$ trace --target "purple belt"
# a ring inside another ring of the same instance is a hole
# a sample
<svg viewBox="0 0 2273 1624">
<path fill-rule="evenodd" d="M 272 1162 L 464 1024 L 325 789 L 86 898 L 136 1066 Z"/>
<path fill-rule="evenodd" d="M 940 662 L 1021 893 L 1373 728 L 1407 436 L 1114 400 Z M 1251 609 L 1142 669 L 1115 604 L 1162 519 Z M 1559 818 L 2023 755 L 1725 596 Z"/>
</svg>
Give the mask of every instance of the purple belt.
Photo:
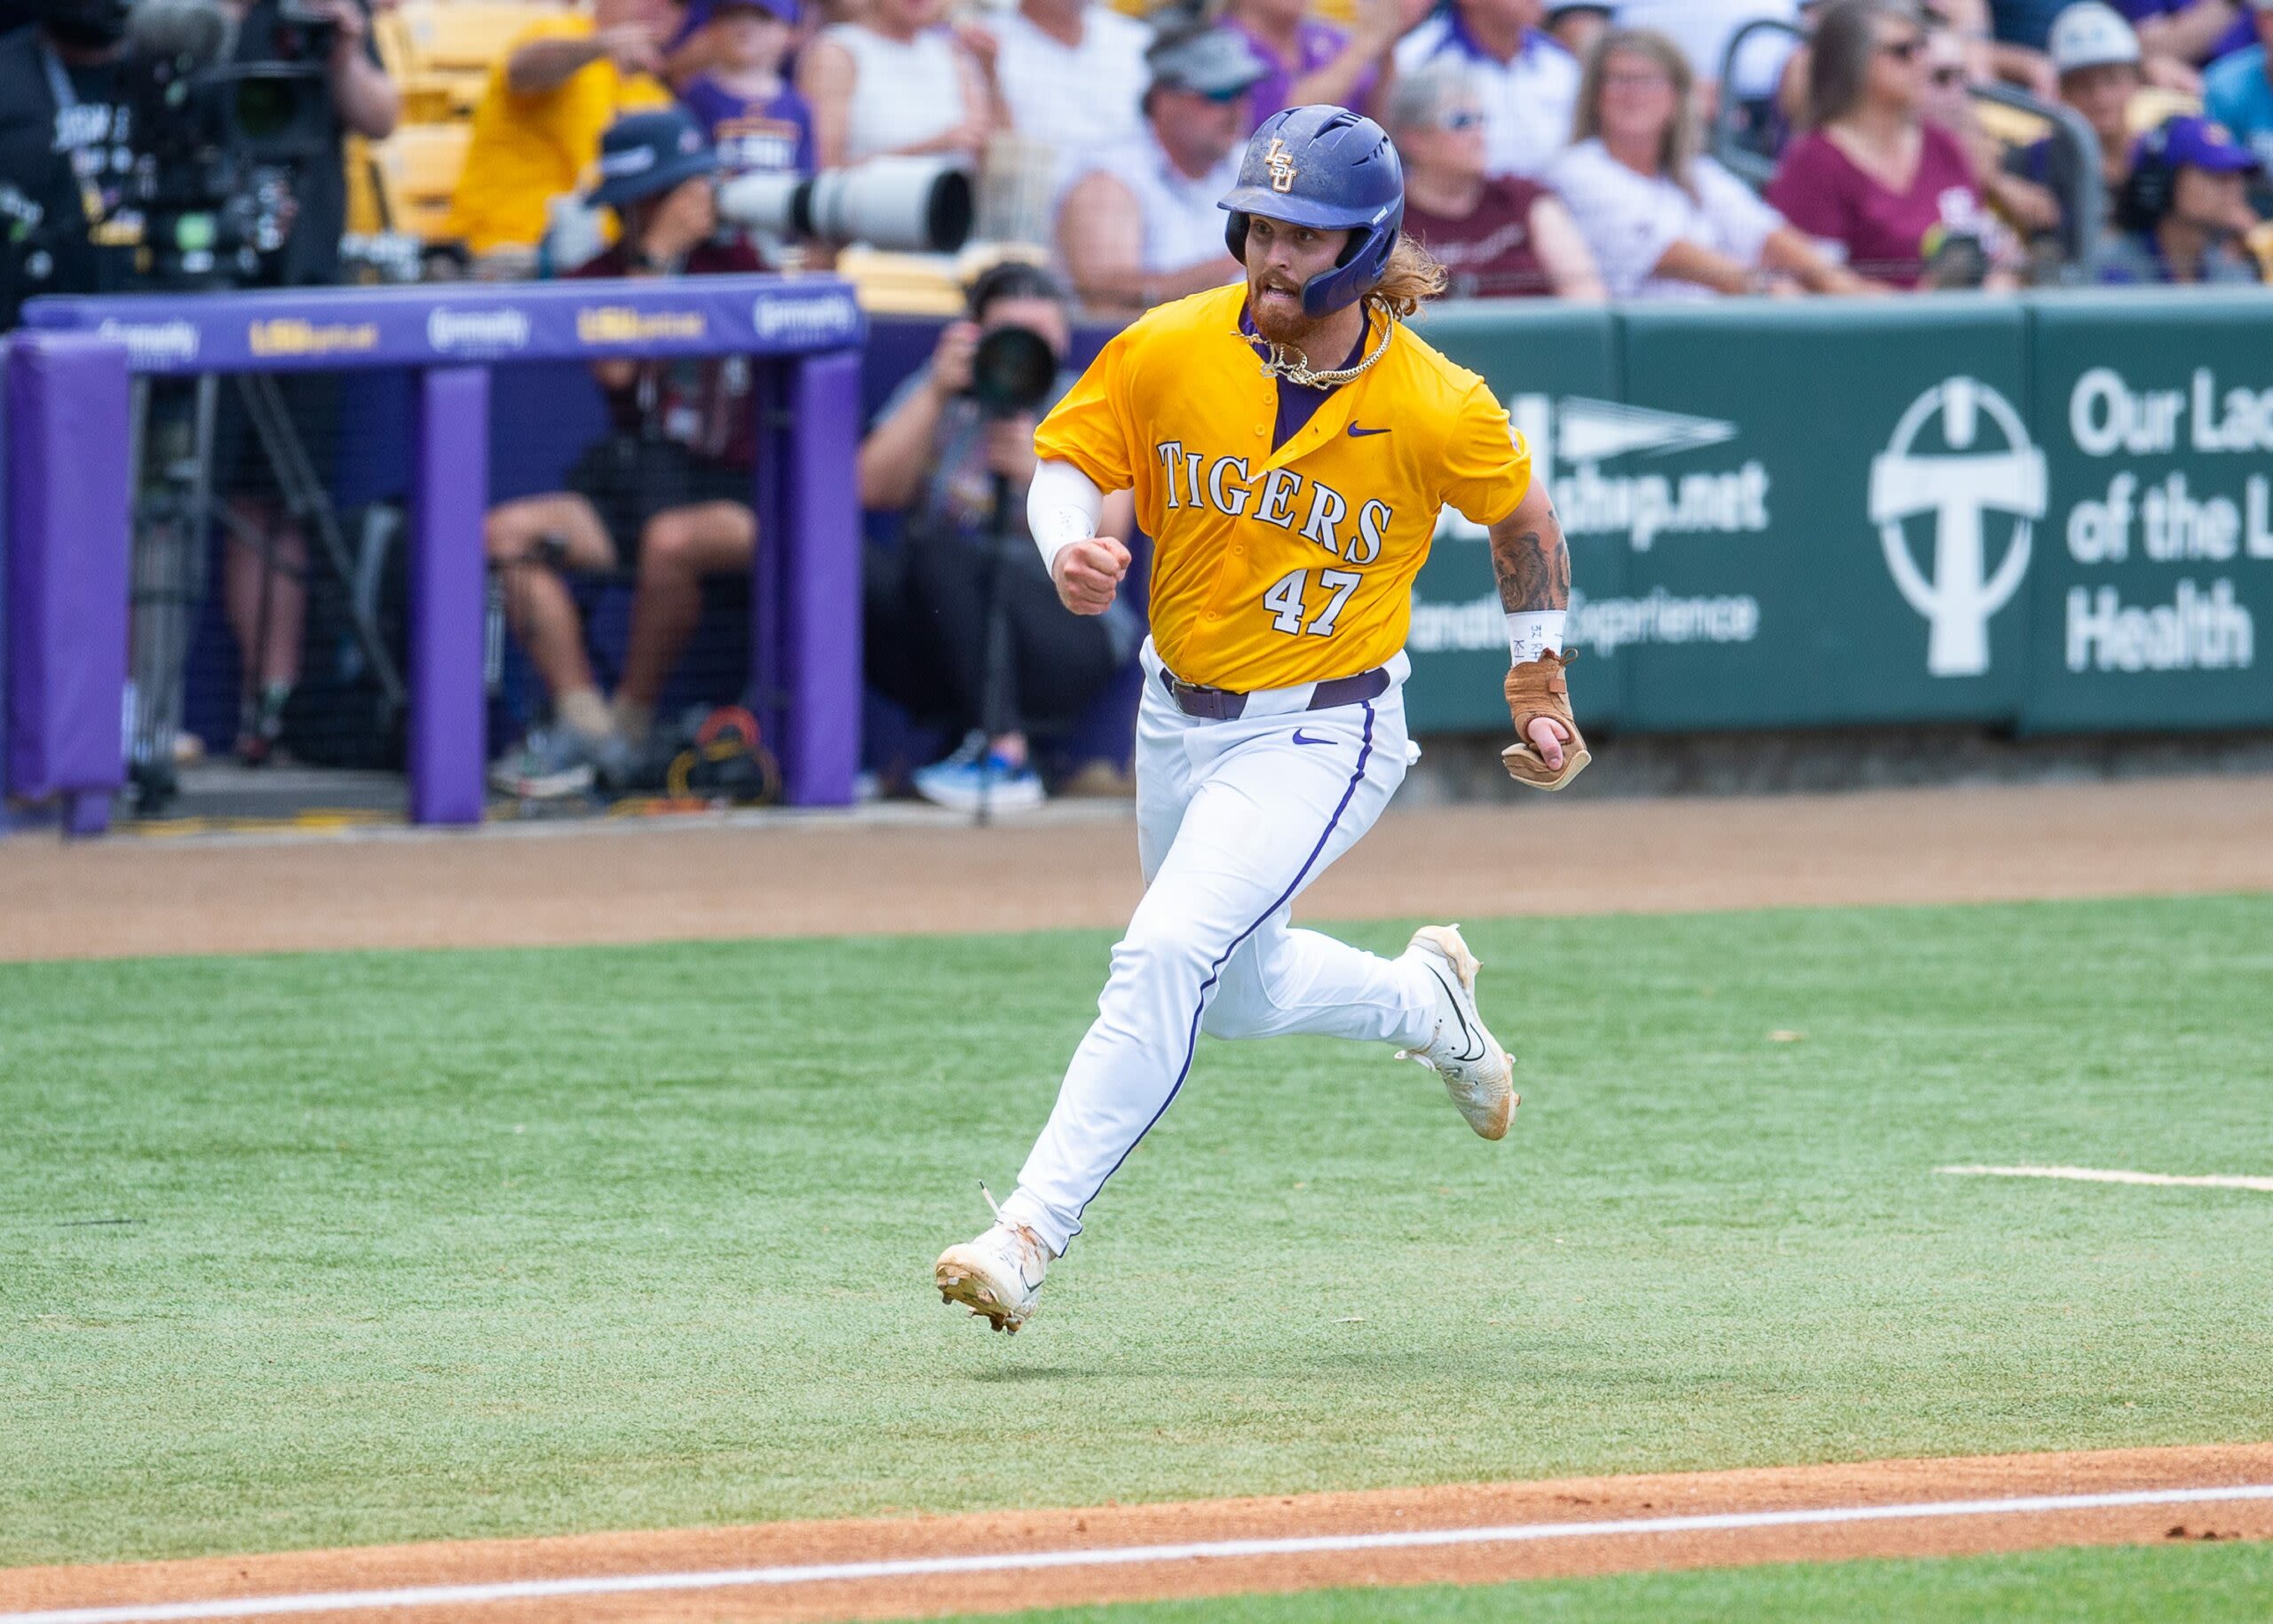
<svg viewBox="0 0 2273 1624">
<path fill-rule="evenodd" d="M 1163 668 L 1160 675 L 1167 693 L 1184 714 L 1196 719 L 1221 721 L 1238 719 L 1243 713 L 1248 697 L 1247 693 L 1183 682 Z M 1306 710 L 1316 711 L 1370 701 L 1386 691 L 1391 680 L 1386 668 L 1378 667 L 1353 676 L 1317 683 Z"/>
</svg>

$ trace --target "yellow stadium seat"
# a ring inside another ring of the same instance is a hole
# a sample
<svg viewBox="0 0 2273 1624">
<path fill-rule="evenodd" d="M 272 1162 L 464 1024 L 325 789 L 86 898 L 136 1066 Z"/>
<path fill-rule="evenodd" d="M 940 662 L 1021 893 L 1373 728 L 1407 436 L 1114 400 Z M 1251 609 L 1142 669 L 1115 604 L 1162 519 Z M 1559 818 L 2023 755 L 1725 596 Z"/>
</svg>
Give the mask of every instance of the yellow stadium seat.
<svg viewBox="0 0 2273 1624">
<path fill-rule="evenodd" d="M 384 225 L 373 173 L 373 151 L 371 144 L 362 137 L 351 133 L 345 142 L 344 154 L 348 203 L 346 230 L 352 234 L 368 235 L 379 232 Z"/>
<path fill-rule="evenodd" d="M 432 242 L 445 239 L 451 199 L 461 173 L 471 134 L 470 126 L 461 123 L 404 125 L 373 149 L 374 169 L 392 227 Z"/>
<path fill-rule="evenodd" d="M 406 118 L 432 123 L 467 116 L 482 94 L 491 67 L 505 55 L 512 42 L 534 24 L 559 15 L 564 7 L 546 0 L 408 0 L 395 12 L 386 34 L 400 54 L 400 66 L 391 64 L 403 90 Z M 388 53 L 387 37 L 383 35 L 382 55 Z"/>
<path fill-rule="evenodd" d="M 2007 149 L 2027 147 L 2050 133 L 2053 127 L 2051 121 L 2037 114 L 1990 100 L 1976 99 L 1973 105 L 1982 130 Z"/>
<path fill-rule="evenodd" d="M 410 55 L 405 66 L 410 71 L 486 74 L 520 34 L 537 22 L 558 17 L 566 8 L 543 0 L 406 0 L 396 14 Z"/>
<path fill-rule="evenodd" d="M 2142 134 L 2158 126 L 2169 117 L 2182 115 L 2199 115 L 2203 110 L 2200 99 L 2170 89 L 2149 86 L 2134 94 L 2126 109 L 2126 123 L 2134 134 Z"/>
</svg>

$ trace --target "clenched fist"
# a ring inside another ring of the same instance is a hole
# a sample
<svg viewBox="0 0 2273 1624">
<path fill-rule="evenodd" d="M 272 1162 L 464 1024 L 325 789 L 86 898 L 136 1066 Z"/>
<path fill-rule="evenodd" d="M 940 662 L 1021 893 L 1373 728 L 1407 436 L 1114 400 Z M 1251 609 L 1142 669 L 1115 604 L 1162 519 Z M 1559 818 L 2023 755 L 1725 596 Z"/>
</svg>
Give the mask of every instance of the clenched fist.
<svg viewBox="0 0 2273 1624">
<path fill-rule="evenodd" d="M 1078 614 L 1093 615 L 1103 614 L 1114 602 L 1119 584 L 1129 567 L 1131 555 L 1122 543 L 1108 535 L 1072 542 L 1057 551 L 1051 566 L 1051 576 L 1061 600 L 1068 609 Z"/>
</svg>

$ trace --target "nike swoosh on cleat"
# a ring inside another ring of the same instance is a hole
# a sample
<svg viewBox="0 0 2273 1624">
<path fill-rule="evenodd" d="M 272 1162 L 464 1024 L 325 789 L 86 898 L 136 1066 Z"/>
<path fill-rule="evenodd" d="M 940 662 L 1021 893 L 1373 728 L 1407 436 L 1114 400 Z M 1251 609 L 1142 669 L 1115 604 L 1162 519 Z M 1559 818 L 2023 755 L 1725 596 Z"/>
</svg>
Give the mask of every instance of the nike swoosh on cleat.
<svg viewBox="0 0 2273 1624">
<path fill-rule="evenodd" d="M 1292 735 L 1294 743 L 1308 746 L 1333 744 L 1334 741 L 1331 737 L 1317 737 L 1308 736 L 1298 727 Z"/>
<path fill-rule="evenodd" d="M 1390 429 L 1387 427 L 1366 429 L 1352 424 L 1347 430 L 1348 436 L 1352 438 L 1367 437 L 1390 432 Z"/>
<path fill-rule="evenodd" d="M 1471 1064 L 1483 1058 L 1487 1051 L 1477 1033 L 1470 1027 L 1461 1008 L 1461 1002 L 1455 991 L 1440 972 L 1430 967 L 1430 973 L 1443 986 L 1461 1023 L 1464 1041 L 1473 1048 L 1473 1052 L 1454 1057 L 1456 1063 Z"/>
</svg>

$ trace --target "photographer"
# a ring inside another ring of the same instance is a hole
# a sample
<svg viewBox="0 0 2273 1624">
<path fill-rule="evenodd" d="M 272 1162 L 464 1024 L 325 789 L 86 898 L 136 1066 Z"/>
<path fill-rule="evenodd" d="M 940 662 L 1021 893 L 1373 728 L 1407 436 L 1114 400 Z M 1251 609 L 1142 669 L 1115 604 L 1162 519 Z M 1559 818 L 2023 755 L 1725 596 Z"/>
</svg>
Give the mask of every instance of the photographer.
<svg viewBox="0 0 2273 1624">
<path fill-rule="evenodd" d="M 15 327 L 23 300 L 44 293 L 78 294 L 118 290 L 126 286 L 131 261 L 121 250 L 99 250 L 88 235 L 91 226 L 114 207 L 131 163 L 119 66 L 125 53 L 123 9 L 101 0 L 50 0 L 33 23 L 0 37 L 0 331 Z"/>
<path fill-rule="evenodd" d="M 234 62 L 243 65 L 284 62 L 321 66 L 325 95 L 320 137 L 313 155 L 294 168 L 291 230 L 263 281 L 285 287 L 336 285 L 342 280 L 341 242 L 347 226 L 345 138 L 351 132 L 374 141 L 391 134 L 400 115 L 400 96 L 377 57 L 366 0 L 252 0 L 226 7 L 235 20 Z M 223 566 L 223 606 L 242 661 L 243 697 L 236 753 L 249 764 L 265 761 L 281 731 L 284 708 L 300 673 L 308 553 L 301 526 L 283 500 L 275 471 L 243 415 L 238 392 L 225 389 L 214 451 L 213 487 L 228 498 L 231 537 Z M 296 374 L 280 382 L 285 410 L 322 471 L 337 440 L 337 379 L 332 374 Z"/>
<path fill-rule="evenodd" d="M 749 568 L 757 538 L 749 503 L 755 450 L 748 362 L 736 358 L 604 361 L 593 366 L 614 426 L 571 467 L 564 491 L 510 501 L 491 511 L 486 526 L 487 558 L 503 575 L 506 620 L 546 684 L 554 719 L 492 767 L 491 782 L 506 793 L 532 798 L 579 793 L 597 781 L 620 788 L 637 778 L 664 683 L 701 617 L 702 577 Z M 622 230 L 615 245 L 571 274 L 581 279 L 758 273 L 764 266 L 740 235 L 722 244 L 714 184 L 720 156 L 685 108 L 627 115 L 606 132 L 591 205 L 614 209 Z M 600 693 L 585 650 L 578 606 L 558 571 L 603 573 L 628 567 L 638 574 L 629 646 L 614 701 Z"/>
<path fill-rule="evenodd" d="M 1064 363 L 1072 345 L 1065 292 L 1055 277 L 1034 265 L 1008 261 L 981 274 L 969 293 L 969 317 L 943 329 L 931 361 L 900 387 L 859 448 L 857 473 L 862 507 L 907 517 L 898 553 L 872 550 L 865 590 L 867 677 L 886 696 L 923 719 L 945 719 L 964 740 L 954 754 L 913 774 L 914 787 L 929 800 L 962 810 L 978 805 L 983 783 L 991 805 L 1007 810 L 1040 804 L 1045 792 L 1030 759 L 1029 726 L 1064 728 L 1075 723 L 1134 654 L 1143 630 L 1124 603 L 1089 619 L 1064 609 L 1026 527 L 1026 493 L 1036 466 L 1033 441 L 1036 421 L 1075 380 Z M 974 360 L 987 336 L 1022 329 L 1046 345 L 1059 368 L 1032 410 L 990 417 L 974 393 Z M 988 594 L 998 566 L 1009 646 L 992 706 L 987 690 Z M 1125 492 L 1106 498 L 1108 534 L 1133 534 L 1133 499 Z M 1008 540 L 996 544 L 997 495 L 1007 497 Z"/>
</svg>

